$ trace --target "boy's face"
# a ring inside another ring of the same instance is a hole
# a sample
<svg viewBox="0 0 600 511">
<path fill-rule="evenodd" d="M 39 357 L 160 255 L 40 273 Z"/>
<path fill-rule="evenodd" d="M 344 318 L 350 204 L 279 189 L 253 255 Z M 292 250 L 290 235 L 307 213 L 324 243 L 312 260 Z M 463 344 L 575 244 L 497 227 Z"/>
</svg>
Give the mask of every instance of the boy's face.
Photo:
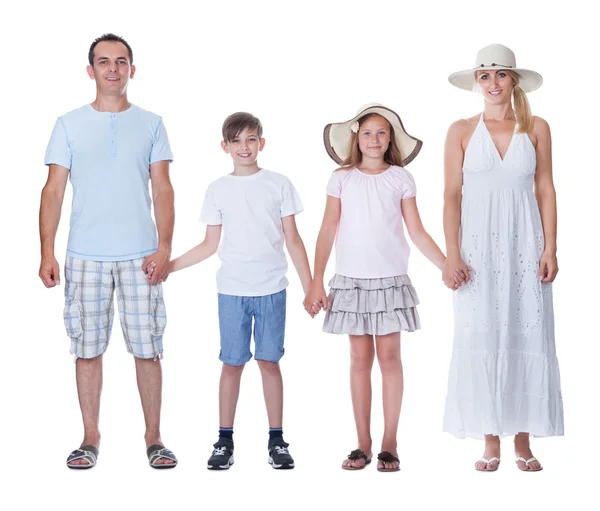
<svg viewBox="0 0 600 511">
<path fill-rule="evenodd" d="M 221 145 L 224 151 L 231 156 L 235 165 L 246 166 L 254 165 L 258 157 L 258 153 L 263 149 L 265 142 L 265 138 L 259 138 L 258 133 L 256 128 L 245 128 L 232 141 L 222 141 Z"/>
</svg>

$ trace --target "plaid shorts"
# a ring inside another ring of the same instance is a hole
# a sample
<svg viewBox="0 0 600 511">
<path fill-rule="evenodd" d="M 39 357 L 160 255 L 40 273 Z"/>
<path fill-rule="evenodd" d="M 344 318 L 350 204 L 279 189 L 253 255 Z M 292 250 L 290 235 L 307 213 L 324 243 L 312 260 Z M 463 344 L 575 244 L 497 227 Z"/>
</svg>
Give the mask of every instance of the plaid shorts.
<svg viewBox="0 0 600 511">
<path fill-rule="evenodd" d="M 117 293 L 120 321 L 127 350 L 138 358 L 154 358 L 163 354 L 162 338 L 166 324 L 166 313 L 161 284 L 150 286 L 142 269 L 143 259 L 109 262 L 81 260 L 68 256 L 65 265 L 65 275 L 66 279 L 64 319 L 67 333 L 71 339 L 71 352 L 77 358 L 93 358 L 105 352 L 109 342 L 114 313 L 114 289 Z"/>
</svg>

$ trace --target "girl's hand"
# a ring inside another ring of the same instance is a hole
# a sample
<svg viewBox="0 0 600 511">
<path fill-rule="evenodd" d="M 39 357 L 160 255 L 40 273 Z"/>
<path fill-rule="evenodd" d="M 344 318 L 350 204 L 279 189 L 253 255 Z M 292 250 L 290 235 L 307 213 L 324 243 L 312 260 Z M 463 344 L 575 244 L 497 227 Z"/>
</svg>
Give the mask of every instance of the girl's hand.
<svg viewBox="0 0 600 511">
<path fill-rule="evenodd" d="M 553 252 L 547 252 L 545 251 L 542 255 L 540 262 L 540 275 L 542 282 L 553 282 L 555 279 L 558 272 L 558 266 L 556 254 L 552 251 Z"/>
<path fill-rule="evenodd" d="M 328 297 L 323 285 L 313 283 L 308 294 L 306 296 L 303 304 L 308 314 L 313 318 L 319 313 L 321 309 L 327 310 L 329 306 Z"/>
<path fill-rule="evenodd" d="M 444 265 L 442 272 L 442 279 L 448 288 L 455 290 L 470 280 L 470 274 L 471 268 L 464 263 L 460 257 L 453 258 L 448 256 Z"/>
</svg>

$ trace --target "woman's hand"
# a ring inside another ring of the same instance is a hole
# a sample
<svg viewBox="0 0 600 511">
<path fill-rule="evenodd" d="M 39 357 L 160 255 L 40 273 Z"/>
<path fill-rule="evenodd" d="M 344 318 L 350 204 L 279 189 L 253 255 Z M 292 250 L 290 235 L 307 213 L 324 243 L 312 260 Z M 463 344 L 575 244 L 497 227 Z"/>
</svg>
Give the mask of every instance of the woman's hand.
<svg viewBox="0 0 600 511">
<path fill-rule="evenodd" d="M 558 272 L 558 265 L 557 260 L 556 253 L 552 251 L 544 251 L 540 260 L 540 275 L 542 282 L 553 282 L 555 279 Z"/>
</svg>

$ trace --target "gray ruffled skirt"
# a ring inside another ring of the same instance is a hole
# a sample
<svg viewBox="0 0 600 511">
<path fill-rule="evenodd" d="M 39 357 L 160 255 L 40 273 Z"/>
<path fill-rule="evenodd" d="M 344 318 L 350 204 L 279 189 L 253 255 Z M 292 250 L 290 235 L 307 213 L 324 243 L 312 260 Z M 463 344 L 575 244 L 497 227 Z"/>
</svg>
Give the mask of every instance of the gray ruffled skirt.
<svg viewBox="0 0 600 511">
<path fill-rule="evenodd" d="M 385 335 L 402 331 L 414 331 L 420 328 L 420 321 L 416 307 L 419 303 L 416 291 L 412 285 L 408 275 L 402 275 L 393 277 L 368 279 L 351 278 L 336 274 L 330 281 L 329 308 L 326 313 L 322 330 L 328 333 L 358 335 Z"/>
</svg>

